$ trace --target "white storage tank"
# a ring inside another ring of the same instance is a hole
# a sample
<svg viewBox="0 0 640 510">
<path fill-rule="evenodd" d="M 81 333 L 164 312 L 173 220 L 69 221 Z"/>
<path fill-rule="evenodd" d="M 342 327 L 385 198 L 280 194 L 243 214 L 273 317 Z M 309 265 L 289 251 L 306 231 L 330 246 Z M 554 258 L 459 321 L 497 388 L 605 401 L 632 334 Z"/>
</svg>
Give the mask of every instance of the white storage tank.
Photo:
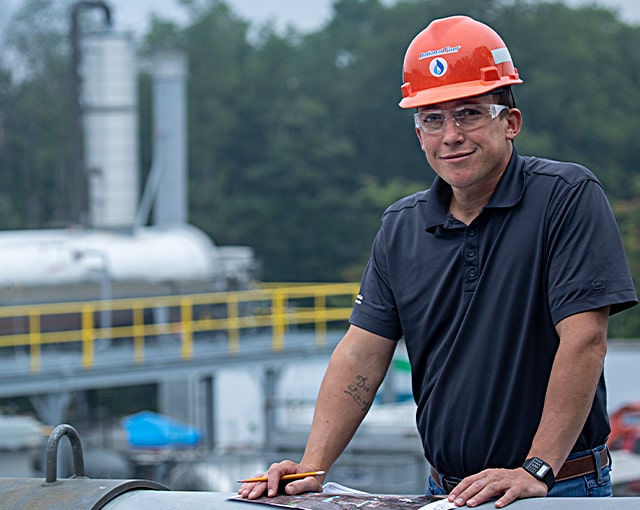
<svg viewBox="0 0 640 510">
<path fill-rule="evenodd" d="M 38 302 L 69 301 L 101 298 L 101 286 L 105 281 L 109 282 L 111 298 L 213 291 L 229 288 L 229 279 L 244 280 L 239 286 L 248 285 L 253 269 L 253 252 L 248 247 L 233 247 L 231 267 L 226 248 L 218 248 L 205 233 L 190 225 L 176 225 L 168 228 L 151 227 L 135 229 L 129 232 L 73 229 L 60 230 L 8 231 L 0 233 L 0 301 L 4 305 Z"/>
<path fill-rule="evenodd" d="M 177 51 L 160 51 L 154 60 L 154 161 L 144 195 L 140 197 L 139 174 L 137 71 L 134 43 L 131 34 L 107 29 L 85 34 L 80 38 L 80 101 L 83 130 L 85 168 L 89 186 L 87 228 L 0 232 L 0 305 L 106 299 L 245 289 L 249 287 L 254 277 L 254 256 L 252 248 L 240 246 L 217 247 L 204 232 L 188 224 L 186 149 L 186 90 L 187 68 L 186 57 Z M 152 206 L 154 210 L 154 226 L 145 227 Z"/>
</svg>

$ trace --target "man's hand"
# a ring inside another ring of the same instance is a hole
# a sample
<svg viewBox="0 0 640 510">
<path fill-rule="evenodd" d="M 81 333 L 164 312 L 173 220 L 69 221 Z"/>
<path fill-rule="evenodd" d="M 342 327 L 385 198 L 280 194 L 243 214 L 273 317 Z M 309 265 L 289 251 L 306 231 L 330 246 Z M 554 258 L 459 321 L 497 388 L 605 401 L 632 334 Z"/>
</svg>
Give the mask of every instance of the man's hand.
<svg viewBox="0 0 640 510">
<path fill-rule="evenodd" d="M 545 483 L 536 479 L 522 468 L 515 469 L 487 469 L 462 480 L 448 496 L 449 501 L 459 506 L 475 507 L 493 498 L 499 498 L 495 504 L 496 508 L 503 508 L 517 499 L 536 497 L 543 497 L 547 495 L 547 487 Z"/>
<path fill-rule="evenodd" d="M 298 464 L 290 460 L 286 460 L 279 463 L 272 464 L 266 472 L 256 475 L 256 477 L 268 476 L 268 482 L 254 482 L 242 484 L 238 490 L 238 494 L 247 499 L 256 499 L 264 495 L 266 491 L 268 497 L 273 497 L 277 495 L 280 487 L 280 492 L 289 495 L 299 494 L 305 492 L 322 492 L 322 487 L 321 482 L 324 477 L 310 476 L 300 480 L 292 481 L 281 487 L 280 478 L 287 474 L 303 473 L 311 471 L 317 471 L 313 466 Z"/>
</svg>

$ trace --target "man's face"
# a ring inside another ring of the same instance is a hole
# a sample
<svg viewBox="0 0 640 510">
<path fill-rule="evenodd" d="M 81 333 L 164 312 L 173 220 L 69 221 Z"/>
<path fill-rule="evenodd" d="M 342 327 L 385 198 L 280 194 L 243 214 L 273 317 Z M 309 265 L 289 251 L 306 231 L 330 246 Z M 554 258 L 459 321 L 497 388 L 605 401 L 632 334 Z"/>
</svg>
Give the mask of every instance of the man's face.
<svg viewBox="0 0 640 510">
<path fill-rule="evenodd" d="M 429 163 L 436 173 L 456 191 L 463 191 L 468 194 L 477 191 L 483 193 L 495 186 L 507 165 L 512 151 L 512 141 L 519 132 L 521 125 L 521 113 L 516 109 L 506 110 L 492 119 L 488 118 L 479 122 L 480 126 L 466 125 L 461 119 L 458 123 L 452 116 L 454 109 L 464 105 L 486 105 L 497 101 L 497 96 L 487 95 L 479 97 L 462 99 L 418 108 L 418 112 L 430 111 L 435 109 L 446 110 L 444 124 L 439 132 L 427 132 L 416 127 L 416 132 L 423 150 Z M 459 117 L 464 116 L 464 111 L 455 113 Z"/>
</svg>

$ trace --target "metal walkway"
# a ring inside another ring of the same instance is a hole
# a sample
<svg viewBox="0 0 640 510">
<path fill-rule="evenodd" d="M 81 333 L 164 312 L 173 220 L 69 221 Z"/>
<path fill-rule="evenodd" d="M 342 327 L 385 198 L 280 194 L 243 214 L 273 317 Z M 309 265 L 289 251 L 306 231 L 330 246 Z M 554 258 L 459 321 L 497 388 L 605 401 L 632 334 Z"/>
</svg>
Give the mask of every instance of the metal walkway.
<svg viewBox="0 0 640 510">
<path fill-rule="evenodd" d="M 153 296 L 144 298 L 0 307 L 0 398 L 30 396 L 41 420 L 50 425 L 62 423 L 73 392 L 92 389 L 124 387 L 145 384 L 159 384 L 159 410 L 205 429 L 210 448 L 215 445 L 215 404 L 213 398 L 216 370 L 236 365 L 246 365 L 262 377 L 265 400 L 273 399 L 281 369 L 288 359 L 329 354 L 344 333 L 358 284 L 316 284 L 291 286 L 275 285 L 247 291 L 171 296 Z M 268 439 L 274 419 L 273 408 L 264 411 Z"/>
<path fill-rule="evenodd" d="M 118 300 L 0 307 L 0 398 L 48 393 L 62 389 L 69 391 L 155 382 L 169 374 L 177 376 L 237 363 L 257 363 L 330 352 L 344 332 L 358 284 L 317 284 L 319 285 L 277 286 L 248 291 Z"/>
</svg>

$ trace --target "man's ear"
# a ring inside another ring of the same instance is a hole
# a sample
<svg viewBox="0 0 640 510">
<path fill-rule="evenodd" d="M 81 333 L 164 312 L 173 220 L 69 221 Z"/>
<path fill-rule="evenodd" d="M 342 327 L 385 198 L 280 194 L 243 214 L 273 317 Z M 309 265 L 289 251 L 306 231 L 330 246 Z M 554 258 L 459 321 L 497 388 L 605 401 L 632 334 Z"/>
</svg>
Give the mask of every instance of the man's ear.
<svg viewBox="0 0 640 510">
<path fill-rule="evenodd" d="M 522 114 L 520 110 L 516 108 L 509 109 L 506 119 L 507 121 L 506 138 L 512 141 L 516 138 L 520 131 L 522 126 Z"/>
</svg>

